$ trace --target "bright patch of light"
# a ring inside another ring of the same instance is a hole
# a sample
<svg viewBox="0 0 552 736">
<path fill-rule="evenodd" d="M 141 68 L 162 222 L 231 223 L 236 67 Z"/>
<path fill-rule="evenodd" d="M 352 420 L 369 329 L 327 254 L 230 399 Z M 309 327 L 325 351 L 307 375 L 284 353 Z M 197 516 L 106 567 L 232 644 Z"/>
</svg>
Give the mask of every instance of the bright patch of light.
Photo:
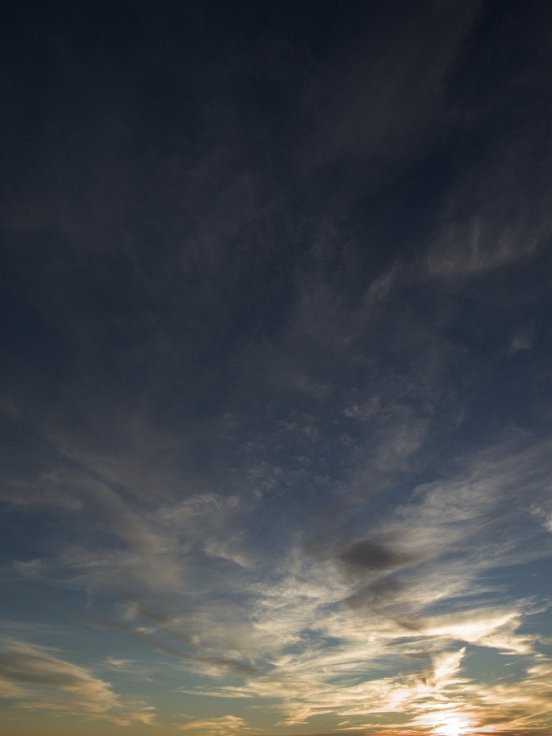
<svg viewBox="0 0 552 736">
<path fill-rule="evenodd" d="M 430 729 L 431 736 L 468 736 L 473 724 L 470 718 L 465 714 L 455 711 L 442 712 L 429 714 L 417 719 L 418 723 L 423 724 Z"/>
</svg>

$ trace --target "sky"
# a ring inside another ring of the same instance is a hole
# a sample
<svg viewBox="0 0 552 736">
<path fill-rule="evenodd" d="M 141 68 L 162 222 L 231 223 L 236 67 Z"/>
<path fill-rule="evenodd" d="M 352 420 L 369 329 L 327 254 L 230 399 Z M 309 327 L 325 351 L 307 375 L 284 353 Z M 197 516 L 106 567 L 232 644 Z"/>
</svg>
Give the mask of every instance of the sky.
<svg viewBox="0 0 552 736">
<path fill-rule="evenodd" d="M 36 2 L 4 0 L 0 8 L 0 95 L 2 100 L 0 190 L 1 291 L 0 472 L 0 705 L 5 736 L 550 736 L 552 732 L 552 139 L 552 5 L 545 0 L 377 0 Z"/>
</svg>

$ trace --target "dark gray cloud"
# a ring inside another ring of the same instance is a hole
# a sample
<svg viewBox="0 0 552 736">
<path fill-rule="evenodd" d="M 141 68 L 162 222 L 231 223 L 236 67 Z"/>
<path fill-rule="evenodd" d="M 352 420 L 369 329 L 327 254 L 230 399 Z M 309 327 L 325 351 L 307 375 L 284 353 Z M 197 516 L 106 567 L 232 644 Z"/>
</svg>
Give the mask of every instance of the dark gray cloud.
<svg viewBox="0 0 552 736">
<path fill-rule="evenodd" d="M 394 570 L 417 560 L 417 555 L 391 547 L 391 543 L 386 545 L 370 540 L 362 540 L 354 543 L 338 555 L 338 560 L 349 570 L 357 573 Z"/>
<path fill-rule="evenodd" d="M 380 608 L 384 608 L 400 599 L 405 589 L 405 584 L 395 577 L 389 578 L 384 578 L 369 585 L 361 587 L 346 600 L 347 604 L 355 608 L 369 607 Z"/>
</svg>

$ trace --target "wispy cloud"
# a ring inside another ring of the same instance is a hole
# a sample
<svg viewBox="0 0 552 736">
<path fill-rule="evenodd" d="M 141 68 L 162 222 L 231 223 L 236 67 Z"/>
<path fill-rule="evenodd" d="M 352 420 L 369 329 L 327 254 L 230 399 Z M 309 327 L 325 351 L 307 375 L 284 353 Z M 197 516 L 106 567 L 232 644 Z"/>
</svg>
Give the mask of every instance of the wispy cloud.
<svg viewBox="0 0 552 736">
<path fill-rule="evenodd" d="M 234 734 L 240 734 L 252 730 L 247 725 L 244 719 L 240 717 L 229 715 L 216 718 L 204 720 L 197 720 L 186 723 L 179 726 L 179 730 L 188 732 L 201 734 L 208 733 L 214 736 L 234 736 Z"/>
<path fill-rule="evenodd" d="M 546 15 L 538 1 L 529 8 L 466 2 L 377 3 L 202 4 L 172 4 L 165 10 L 138 8 L 120 30 L 117 12 L 81 9 L 61 19 L 54 11 L 8 22 L 7 53 L 19 73 L 7 85 L 7 165 L 0 172 L 9 203 L 1 209 L 5 385 L 0 394 L 2 578 L 7 608 L 0 676 L 18 714 L 27 709 L 222 736 L 249 732 L 259 722 L 270 732 L 311 730 L 395 736 L 544 733 L 551 723 L 548 563 L 552 550 L 552 499 L 550 491 L 550 179 Z M 177 713 L 183 693 L 194 699 L 190 717 Z M 146 687 L 163 712 L 157 717 L 140 695 Z M 210 711 L 213 697 L 222 699 L 224 711 Z"/>
<path fill-rule="evenodd" d="M 526 131 L 524 139 L 520 137 L 515 146 L 508 141 L 507 147 L 499 147 L 469 170 L 450 195 L 428 253 L 426 265 L 429 273 L 434 276 L 449 278 L 473 278 L 531 257 L 548 245 L 552 234 L 552 220 L 545 205 L 548 194 L 546 183 L 548 177 L 541 157 L 548 147 L 542 145 L 547 134 L 537 127 Z"/>
<path fill-rule="evenodd" d="M 483 694 L 490 691 L 462 671 L 467 647 L 485 648 L 501 657 L 518 657 L 527 668 L 526 680 L 547 662 L 539 652 L 538 637 L 522 631 L 526 621 L 543 603 L 512 595 L 510 590 L 492 580 L 497 571 L 521 560 L 539 559 L 548 548 L 527 546 L 528 535 L 547 537 L 536 510 L 548 502 L 544 481 L 548 446 L 516 433 L 495 446 L 455 460 L 442 478 L 416 486 L 403 501 L 381 511 L 375 519 L 363 512 L 354 492 L 351 507 L 344 506 L 336 526 L 324 522 L 325 537 L 292 536 L 292 548 L 280 556 L 255 553 L 256 539 L 244 525 L 253 507 L 236 496 L 197 494 L 171 502 L 162 496 L 146 515 L 140 501 L 86 475 L 82 487 L 110 541 L 101 554 L 83 545 L 65 547 L 32 573 L 97 594 L 108 591 L 119 601 L 108 618 L 92 614 L 88 620 L 93 626 L 134 639 L 200 677 L 215 680 L 210 687 L 183 688 L 196 695 L 276 702 L 288 725 L 300 724 L 323 714 L 354 720 L 344 728 L 355 729 L 365 716 L 393 711 L 409 718 L 412 729 L 432 727 L 435 735 L 446 722 L 493 725 L 498 714 Z M 125 702 L 85 668 L 67 663 L 48 649 L 15 643 L 6 650 L 17 666 L 4 673 L 9 679 L 9 692 L 22 706 L 81 711 L 126 723 Z M 39 686 L 54 689 L 55 699 L 40 698 L 24 678 L 36 668 Z M 512 697 L 520 682 L 495 686 L 497 696 Z M 532 722 L 530 712 L 517 707 L 515 718 Z M 123 671 L 130 665 L 114 658 L 108 668 Z M 177 588 L 185 582 L 193 586 L 193 599 Z M 150 722 L 151 712 L 142 708 L 139 720 Z M 26 576 L 26 570 L 14 568 L 11 575 Z M 522 687 L 520 698 L 535 704 Z M 345 535 L 343 523 L 349 514 L 351 523 Z M 505 540 L 503 531 L 510 523 L 513 530 Z M 65 674 L 56 686 L 57 669 Z M 234 721 L 215 726 L 229 729 Z"/>
<path fill-rule="evenodd" d="M 351 716 L 395 710 L 410 714 L 412 728 L 433 725 L 435 734 L 445 722 L 470 723 L 474 727 L 484 719 L 485 706 L 474 707 L 487 685 L 478 685 L 460 672 L 467 645 L 486 648 L 502 655 L 538 661 L 537 637 L 518 632 L 526 616 L 538 611 L 529 600 L 512 601 L 510 592 L 484 582 L 491 571 L 511 563 L 514 549 L 526 540 L 514 539 L 504 544 L 496 514 L 497 504 L 505 507 L 514 499 L 520 481 L 528 488 L 547 446 L 538 446 L 512 453 L 510 449 L 493 450 L 469 461 L 467 471 L 447 480 L 418 487 L 412 502 L 395 510 L 386 523 L 379 523 L 376 536 L 351 544 L 324 561 L 297 555 L 288 561 L 279 583 L 256 588 L 260 595 L 250 641 L 253 647 L 258 633 L 271 632 L 270 671 L 248 678 L 245 686 L 225 686 L 202 692 L 220 697 L 279 698 L 290 723 L 300 723 L 317 714 L 330 713 Z M 391 664 L 413 672 L 408 676 L 380 676 Z M 486 542 L 474 541 L 474 555 L 458 554 L 469 539 L 477 540 L 483 532 Z M 463 650 L 450 650 L 459 642 L 464 642 Z M 485 715 L 491 722 L 497 711 Z M 424 662 L 423 670 L 417 669 L 417 662 Z"/>
<path fill-rule="evenodd" d="M 54 650 L 19 640 L 2 640 L 0 674 L 3 683 L 2 692 L 3 697 L 14 699 L 19 709 L 40 710 L 69 714 L 85 715 L 92 718 L 106 719 L 121 725 L 130 725 L 135 723 L 152 724 L 155 717 L 154 708 L 144 703 L 123 699 L 113 691 L 109 683 L 95 676 L 87 668 L 60 658 Z"/>
</svg>

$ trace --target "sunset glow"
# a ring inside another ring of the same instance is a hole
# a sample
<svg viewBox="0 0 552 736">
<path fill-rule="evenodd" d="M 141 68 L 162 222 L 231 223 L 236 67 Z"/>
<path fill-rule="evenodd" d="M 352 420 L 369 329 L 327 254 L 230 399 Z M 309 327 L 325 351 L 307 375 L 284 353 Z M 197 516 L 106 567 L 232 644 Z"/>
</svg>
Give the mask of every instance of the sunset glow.
<svg viewBox="0 0 552 736">
<path fill-rule="evenodd" d="M 417 722 L 428 729 L 430 733 L 436 736 L 464 736 L 470 732 L 474 727 L 474 723 L 466 714 L 445 708 L 442 712 L 428 714 L 419 718 Z"/>
</svg>

